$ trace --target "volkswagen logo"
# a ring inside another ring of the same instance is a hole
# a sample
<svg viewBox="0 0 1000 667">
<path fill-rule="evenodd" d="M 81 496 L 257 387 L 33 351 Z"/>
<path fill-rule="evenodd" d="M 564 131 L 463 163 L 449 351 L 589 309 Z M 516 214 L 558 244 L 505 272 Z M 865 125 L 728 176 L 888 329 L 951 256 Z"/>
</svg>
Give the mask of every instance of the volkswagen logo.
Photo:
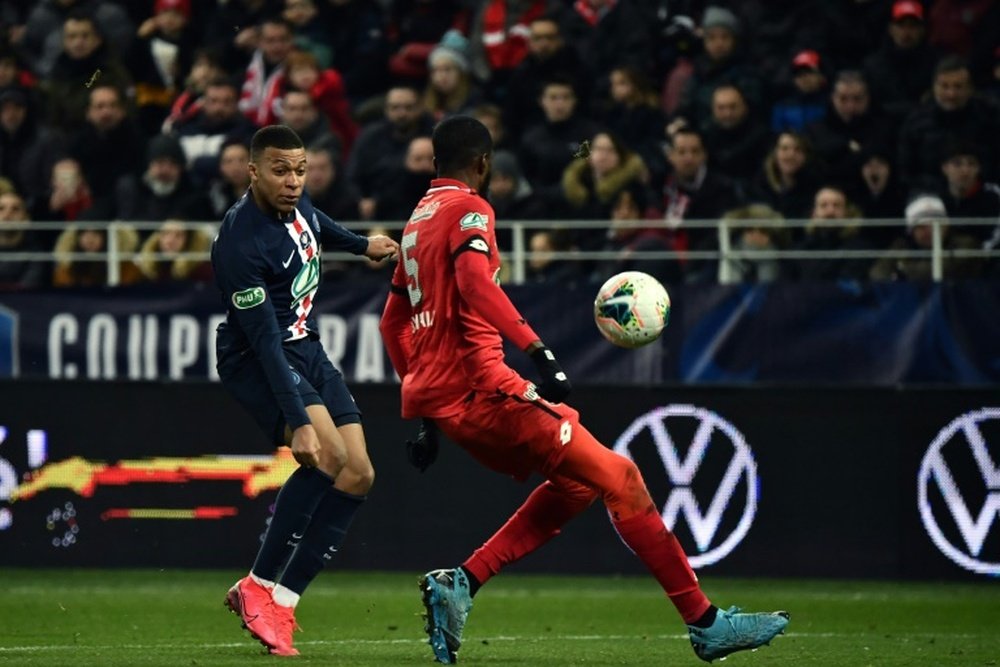
<svg viewBox="0 0 1000 667">
<path fill-rule="evenodd" d="M 614 451 L 635 461 L 640 468 L 654 498 L 667 497 L 660 512 L 665 525 L 674 533 L 679 517 L 683 516 L 698 553 L 688 557 L 693 568 L 715 564 L 729 554 L 746 535 L 754 519 L 759 495 L 759 481 L 752 453 L 743 436 L 736 427 L 712 411 L 690 405 L 671 405 L 655 409 L 635 419 L 614 443 Z M 657 470 L 656 457 L 663 467 Z M 677 445 L 689 445 L 683 449 Z"/>
<path fill-rule="evenodd" d="M 942 429 L 929 447 L 922 461 L 918 476 L 918 506 L 924 526 L 937 548 L 956 564 L 973 572 L 1000 576 L 1000 548 L 988 555 L 983 553 L 988 538 L 994 533 L 993 546 L 1000 544 L 1000 539 L 995 534 L 1000 528 L 995 528 L 1000 511 L 1000 470 L 990 453 L 984 429 L 989 427 L 991 433 L 996 434 L 1000 425 L 992 420 L 1000 420 L 1000 408 L 985 408 L 959 416 Z"/>
</svg>

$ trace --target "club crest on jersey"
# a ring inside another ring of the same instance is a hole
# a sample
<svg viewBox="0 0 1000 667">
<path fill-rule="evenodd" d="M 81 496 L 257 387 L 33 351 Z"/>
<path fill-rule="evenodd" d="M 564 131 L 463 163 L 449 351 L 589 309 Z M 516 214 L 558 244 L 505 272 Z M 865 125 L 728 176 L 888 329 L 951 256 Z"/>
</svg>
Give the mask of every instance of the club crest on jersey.
<svg viewBox="0 0 1000 667">
<path fill-rule="evenodd" d="M 311 225 L 314 231 L 314 233 L 319 234 L 320 232 L 320 225 L 317 216 L 314 211 L 311 218 Z"/>
<path fill-rule="evenodd" d="M 460 229 L 465 230 L 476 229 L 487 230 L 488 222 L 487 216 L 477 212 L 469 212 L 460 219 Z"/>
<path fill-rule="evenodd" d="M 320 281 L 320 265 L 319 256 L 316 255 L 307 262 L 305 262 L 292 282 L 291 289 L 291 293 L 293 298 L 292 305 L 296 304 L 305 296 L 317 288 Z"/>
<path fill-rule="evenodd" d="M 249 309 L 257 306 L 263 303 L 266 299 L 266 293 L 263 287 L 257 286 L 233 293 L 231 300 L 234 306 L 238 309 Z"/>
</svg>

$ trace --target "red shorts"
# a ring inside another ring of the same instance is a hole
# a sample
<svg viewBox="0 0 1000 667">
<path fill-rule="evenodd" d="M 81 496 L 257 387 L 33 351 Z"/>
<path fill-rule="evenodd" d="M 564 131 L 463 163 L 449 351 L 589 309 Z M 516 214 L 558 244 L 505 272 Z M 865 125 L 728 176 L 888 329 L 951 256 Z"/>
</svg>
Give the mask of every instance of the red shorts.
<svg viewBox="0 0 1000 667">
<path fill-rule="evenodd" d="M 471 391 L 467 397 L 461 413 L 447 418 L 435 418 L 435 422 L 444 433 L 481 463 L 494 471 L 511 475 L 522 481 L 535 471 L 548 478 L 561 462 L 574 433 L 579 430 L 579 413 L 566 404 L 554 404 L 537 397 L 530 382 L 517 377 L 517 382 L 506 382 L 504 389 L 493 392 Z"/>
</svg>

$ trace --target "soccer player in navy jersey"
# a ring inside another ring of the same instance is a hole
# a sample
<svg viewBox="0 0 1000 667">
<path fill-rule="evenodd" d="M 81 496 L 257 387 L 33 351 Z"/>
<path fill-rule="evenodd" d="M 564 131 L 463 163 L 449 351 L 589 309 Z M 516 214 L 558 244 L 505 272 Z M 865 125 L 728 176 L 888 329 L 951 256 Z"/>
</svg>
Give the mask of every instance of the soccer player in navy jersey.
<svg viewBox="0 0 1000 667">
<path fill-rule="evenodd" d="M 488 183 L 493 150 L 491 137 L 483 123 L 465 115 L 443 120 L 432 134 L 438 176 L 407 222 L 401 240 L 402 259 L 396 267 L 380 327 L 389 356 L 402 381 L 402 416 L 424 419 L 420 437 L 407 447 L 411 462 L 422 470 L 434 460 L 437 446 L 433 434 L 437 428 L 488 468 L 523 480 L 536 472 L 546 478 L 504 525 L 458 567 L 431 571 L 421 578 L 430 644 L 438 662 L 454 664 L 474 594 L 494 575 L 555 537 L 563 525 L 600 498 L 619 536 L 649 569 L 686 624 L 695 653 L 706 662 L 767 643 L 787 626 L 788 613 L 742 613 L 736 606 L 724 611 L 715 607 L 702 590 L 677 539 L 665 526 L 633 461 L 606 448 L 581 424 L 578 412 L 563 402 L 571 385 L 551 352 L 516 309 L 496 280 L 500 268 L 493 209 L 481 194 Z M 532 357 L 542 381 L 538 384 L 527 381 L 505 363 L 502 342 L 505 338 Z"/>
<path fill-rule="evenodd" d="M 313 207 L 303 189 L 308 165 L 302 140 L 286 126 L 266 126 L 253 135 L 249 168 L 252 183 L 246 194 L 226 213 L 212 249 L 212 265 L 227 311 L 227 320 L 218 327 L 218 371 L 224 387 L 252 414 L 269 439 L 277 445 L 289 445 L 299 465 L 279 491 L 272 518 L 250 573 L 229 589 L 224 602 L 274 655 L 298 655 L 293 645 L 294 609 L 301 594 L 339 547 L 355 513 L 372 484 L 375 475 L 367 453 L 359 408 L 319 342 L 313 308 L 322 277 L 321 248 L 346 251 L 378 261 L 395 256 L 399 244 L 384 235 L 366 237 L 350 232 Z"/>
</svg>

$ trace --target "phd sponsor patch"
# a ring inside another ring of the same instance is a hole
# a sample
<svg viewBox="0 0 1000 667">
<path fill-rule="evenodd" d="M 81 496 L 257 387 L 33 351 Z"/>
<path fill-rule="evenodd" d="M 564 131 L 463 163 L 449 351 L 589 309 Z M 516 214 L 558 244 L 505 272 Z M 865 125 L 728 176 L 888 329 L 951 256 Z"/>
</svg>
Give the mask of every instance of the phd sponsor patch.
<svg viewBox="0 0 1000 667">
<path fill-rule="evenodd" d="M 249 309 L 257 306 L 263 303 L 266 299 L 266 292 L 263 287 L 258 286 L 235 292 L 234 292 L 231 299 L 234 306 L 238 309 Z"/>
</svg>

